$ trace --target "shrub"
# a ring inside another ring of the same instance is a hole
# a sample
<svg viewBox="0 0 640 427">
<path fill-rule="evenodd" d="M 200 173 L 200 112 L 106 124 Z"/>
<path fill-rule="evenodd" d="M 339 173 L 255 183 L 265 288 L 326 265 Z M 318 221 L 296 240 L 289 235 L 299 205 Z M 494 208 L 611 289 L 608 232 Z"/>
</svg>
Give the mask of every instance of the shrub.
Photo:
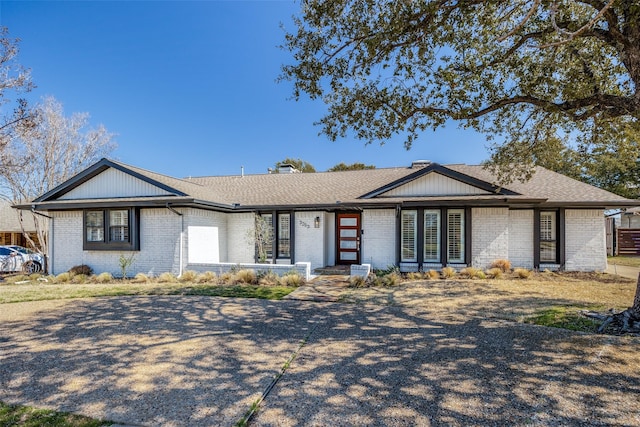
<svg viewBox="0 0 640 427">
<path fill-rule="evenodd" d="M 509 260 L 503 259 L 497 259 L 491 264 L 491 268 L 499 268 L 503 272 L 505 273 L 510 271 L 511 269 L 511 264 Z"/>
<path fill-rule="evenodd" d="M 195 280 L 198 283 L 216 283 L 217 281 L 217 277 L 214 272 L 208 271 L 198 275 Z"/>
<path fill-rule="evenodd" d="M 71 274 L 68 272 L 65 272 L 61 273 L 55 277 L 55 282 L 58 283 L 65 283 L 69 282 L 71 278 Z"/>
<path fill-rule="evenodd" d="M 363 287 L 366 285 L 367 281 L 365 277 L 361 276 L 357 275 L 359 276 L 353 276 L 349 278 L 349 285 L 356 288 Z"/>
<path fill-rule="evenodd" d="M 504 273 L 502 269 L 495 267 L 490 269 L 489 269 L 486 274 L 489 278 L 495 279 L 499 279 L 502 278 Z"/>
<path fill-rule="evenodd" d="M 374 271 L 376 275 L 380 277 L 385 276 L 392 273 L 400 273 L 399 267 L 398 266 L 390 265 L 392 266 L 388 266 L 386 269 L 380 270 L 376 270 Z"/>
<path fill-rule="evenodd" d="M 299 274 L 296 272 L 291 272 L 281 276 L 279 281 L 281 285 L 286 286 L 300 286 L 304 284 L 305 282 L 304 277 Z"/>
<path fill-rule="evenodd" d="M 278 284 L 279 282 L 279 276 L 275 273 L 271 271 L 268 271 L 258 275 L 259 279 L 258 278 L 258 282 L 260 285 L 269 286 L 274 286 Z"/>
<path fill-rule="evenodd" d="M 435 280 L 440 278 L 440 274 L 437 270 L 431 269 L 426 274 L 430 280 Z"/>
<path fill-rule="evenodd" d="M 147 283 L 151 281 L 150 277 L 143 273 L 137 273 L 132 281 L 132 282 L 137 283 Z"/>
<path fill-rule="evenodd" d="M 176 276 L 173 273 L 169 272 L 164 272 L 159 275 L 157 281 L 160 283 L 167 283 L 176 282 L 177 280 Z"/>
<path fill-rule="evenodd" d="M 476 278 L 481 279 L 486 279 L 487 277 L 484 271 L 480 270 L 478 270 L 475 276 Z"/>
<path fill-rule="evenodd" d="M 235 277 L 235 281 L 242 283 L 249 284 L 253 284 L 257 283 L 257 277 L 255 271 L 251 269 L 243 269 L 236 272 Z"/>
<path fill-rule="evenodd" d="M 178 279 L 181 282 L 194 282 L 198 275 L 198 273 L 194 271 L 190 270 L 187 270 L 182 273 Z"/>
<path fill-rule="evenodd" d="M 456 273 L 455 269 L 451 267 L 443 267 L 442 270 L 442 277 L 444 277 L 446 279 L 455 277 Z"/>
<path fill-rule="evenodd" d="M 94 277 L 95 282 L 100 283 L 107 283 L 113 281 L 113 277 L 111 273 L 105 272 L 104 272 Z"/>
<path fill-rule="evenodd" d="M 522 268 L 516 268 L 514 271 L 514 272 L 518 278 L 523 279 L 528 279 L 532 276 L 533 272 L 529 270 Z"/>
<path fill-rule="evenodd" d="M 93 273 L 93 269 L 87 265 L 81 264 L 83 265 L 78 265 L 71 268 L 67 271 L 73 276 L 74 275 L 80 275 L 91 276 Z"/>
</svg>

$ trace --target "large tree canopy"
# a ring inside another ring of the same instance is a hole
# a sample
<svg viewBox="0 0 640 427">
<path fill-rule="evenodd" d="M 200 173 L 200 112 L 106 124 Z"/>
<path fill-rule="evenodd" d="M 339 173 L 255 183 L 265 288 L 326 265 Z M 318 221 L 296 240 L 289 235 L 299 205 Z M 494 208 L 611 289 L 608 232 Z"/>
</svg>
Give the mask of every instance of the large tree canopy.
<svg viewBox="0 0 640 427">
<path fill-rule="evenodd" d="M 328 105 L 328 112 L 320 121 L 322 132 L 334 140 L 351 132 L 368 143 L 385 141 L 399 133 L 406 136 L 405 145 L 409 149 L 421 132 L 441 127 L 450 119 L 485 133 L 491 142 L 493 165 L 501 165 L 502 179 L 525 176 L 539 153 L 557 148 L 558 143 L 586 153 L 617 145 L 615 129 L 623 127 L 634 137 L 628 142 L 637 147 L 640 132 L 640 2 L 633 0 L 531 1 L 459 0 L 302 0 L 300 16 L 295 17 L 296 31 L 287 34 L 284 48 L 293 53 L 294 63 L 284 66 L 281 78 L 293 82 L 295 99 L 306 93 L 313 99 L 320 98 Z"/>
<path fill-rule="evenodd" d="M 30 91 L 33 87 L 30 71 L 19 64 L 17 60 L 19 40 L 10 38 L 6 28 L 0 26 L 0 167 L 7 166 L 7 160 L 3 153 L 18 128 L 25 129 L 32 125 L 30 112 L 24 99 L 15 99 L 15 105 L 11 108 L 10 103 L 13 97 L 21 93 Z"/>
</svg>

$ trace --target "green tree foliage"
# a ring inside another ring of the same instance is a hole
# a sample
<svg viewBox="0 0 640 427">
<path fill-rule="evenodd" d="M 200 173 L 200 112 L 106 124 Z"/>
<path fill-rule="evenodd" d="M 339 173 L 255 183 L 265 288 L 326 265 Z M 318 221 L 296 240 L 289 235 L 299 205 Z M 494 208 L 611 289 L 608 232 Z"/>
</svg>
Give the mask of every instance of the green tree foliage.
<svg viewBox="0 0 640 427">
<path fill-rule="evenodd" d="M 358 163 L 358 162 L 348 165 L 342 162 L 338 164 L 327 170 L 330 172 L 341 171 L 363 170 L 370 169 L 375 169 L 375 165 L 366 165 L 362 163 Z"/>
<path fill-rule="evenodd" d="M 275 168 L 274 172 L 278 174 L 278 168 L 284 165 L 291 165 L 299 171 L 305 173 L 310 173 L 317 172 L 313 165 L 303 160 L 299 159 L 289 158 L 288 157 L 283 160 L 275 164 Z"/>
<path fill-rule="evenodd" d="M 640 123 L 640 3 L 636 0 L 585 0 L 515 1 L 477 0 L 463 1 L 435 0 L 392 1 L 382 0 L 303 0 L 294 31 L 287 34 L 283 47 L 293 53 L 294 62 L 283 67 L 282 79 L 292 81 L 296 100 L 305 93 L 313 99 L 322 99 L 328 106 L 328 112 L 319 122 L 323 133 L 333 140 L 351 133 L 368 143 L 385 141 L 397 133 L 405 136 L 405 147 L 409 149 L 422 131 L 443 127 L 450 119 L 487 134 L 492 155 L 490 165 L 504 183 L 515 178 L 526 178 L 539 156 L 557 155 L 566 150 L 578 153 L 578 160 L 604 158 L 619 148 L 620 142 L 614 130 L 624 127 L 632 138 L 625 141 L 630 153 L 637 151 Z"/>
</svg>

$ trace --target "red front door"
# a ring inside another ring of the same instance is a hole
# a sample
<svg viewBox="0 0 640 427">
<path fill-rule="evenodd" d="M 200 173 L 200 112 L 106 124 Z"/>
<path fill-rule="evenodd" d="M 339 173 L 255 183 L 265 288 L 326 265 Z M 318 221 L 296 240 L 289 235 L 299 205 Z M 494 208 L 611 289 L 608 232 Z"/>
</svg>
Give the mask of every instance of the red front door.
<svg viewBox="0 0 640 427">
<path fill-rule="evenodd" d="M 360 213 L 338 213 L 337 218 L 337 264 L 360 264 L 360 236 L 361 232 L 360 225 Z"/>
</svg>

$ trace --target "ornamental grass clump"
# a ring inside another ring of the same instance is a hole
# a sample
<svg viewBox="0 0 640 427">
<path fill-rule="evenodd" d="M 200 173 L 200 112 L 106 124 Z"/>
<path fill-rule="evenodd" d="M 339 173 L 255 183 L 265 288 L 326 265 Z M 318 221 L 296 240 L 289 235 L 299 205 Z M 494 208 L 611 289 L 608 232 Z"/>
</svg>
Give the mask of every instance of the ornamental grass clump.
<svg viewBox="0 0 640 427">
<path fill-rule="evenodd" d="M 151 280 L 149 276 L 143 273 L 137 273 L 132 281 L 134 283 L 149 283 Z"/>
<path fill-rule="evenodd" d="M 257 282 L 257 277 L 255 271 L 251 269 L 243 269 L 238 271 L 237 271 L 235 275 L 235 281 L 239 283 L 248 284 L 256 284 Z"/>
<path fill-rule="evenodd" d="M 430 279 L 431 280 L 435 280 L 440 279 L 440 274 L 437 270 L 431 269 L 429 271 L 425 273 L 426 277 Z"/>
<path fill-rule="evenodd" d="M 194 282 L 198 275 L 198 273 L 194 271 L 190 270 L 187 270 L 182 273 L 178 279 L 180 282 L 185 283 Z"/>
<path fill-rule="evenodd" d="M 279 276 L 275 273 L 272 271 L 266 271 L 268 272 L 263 272 L 259 274 L 258 275 L 258 283 L 259 285 L 268 286 L 275 286 L 279 284 Z"/>
<path fill-rule="evenodd" d="M 524 279 L 528 279 L 532 277 L 533 273 L 532 271 L 522 268 L 517 268 L 514 270 L 514 274 L 515 274 L 517 278 Z"/>
<path fill-rule="evenodd" d="M 279 281 L 282 286 L 295 286 L 295 287 L 303 285 L 306 282 L 303 276 L 296 272 L 290 272 L 282 276 L 281 276 Z"/>
<path fill-rule="evenodd" d="M 500 279 L 503 277 L 504 273 L 502 269 L 494 267 L 486 271 L 486 276 L 492 279 Z"/>
<path fill-rule="evenodd" d="M 446 279 L 452 278 L 456 276 L 456 272 L 454 268 L 450 267 L 443 267 L 441 273 L 442 271 L 442 277 Z"/>
<path fill-rule="evenodd" d="M 71 280 L 72 283 L 76 284 L 80 284 L 85 283 L 88 281 L 89 278 L 90 277 L 84 274 L 74 274 L 76 275 L 72 275 Z"/>
<path fill-rule="evenodd" d="M 349 279 L 349 286 L 352 287 L 356 288 L 365 287 L 365 286 L 367 282 L 366 278 L 363 276 L 358 276 L 351 276 Z"/>
<path fill-rule="evenodd" d="M 424 274 L 421 272 L 411 272 L 407 273 L 407 279 L 413 281 L 423 280 L 424 278 Z"/>
<path fill-rule="evenodd" d="M 160 283 L 170 283 L 177 282 L 177 278 L 176 277 L 173 273 L 169 272 L 164 272 L 159 275 L 157 281 Z"/>
<path fill-rule="evenodd" d="M 68 272 L 64 272 L 55 276 L 55 283 L 68 283 L 71 279 L 71 274 Z"/>
<path fill-rule="evenodd" d="M 93 277 L 93 281 L 97 283 L 108 283 L 112 281 L 113 281 L 113 277 L 111 273 L 107 272 L 103 272 L 98 275 Z"/>
<path fill-rule="evenodd" d="M 216 274 L 210 271 L 206 271 L 206 272 L 200 274 L 196 277 L 195 281 L 198 283 L 217 283 L 217 278 Z"/>
<path fill-rule="evenodd" d="M 478 274 L 483 272 L 479 269 L 474 267 L 464 267 L 460 272 L 461 275 L 470 279 L 473 279 L 480 278 Z"/>
<path fill-rule="evenodd" d="M 230 272 L 226 272 L 219 276 L 219 278 L 218 282 L 221 284 L 231 284 L 235 282 L 235 276 L 233 272 L 229 271 Z"/>
</svg>

